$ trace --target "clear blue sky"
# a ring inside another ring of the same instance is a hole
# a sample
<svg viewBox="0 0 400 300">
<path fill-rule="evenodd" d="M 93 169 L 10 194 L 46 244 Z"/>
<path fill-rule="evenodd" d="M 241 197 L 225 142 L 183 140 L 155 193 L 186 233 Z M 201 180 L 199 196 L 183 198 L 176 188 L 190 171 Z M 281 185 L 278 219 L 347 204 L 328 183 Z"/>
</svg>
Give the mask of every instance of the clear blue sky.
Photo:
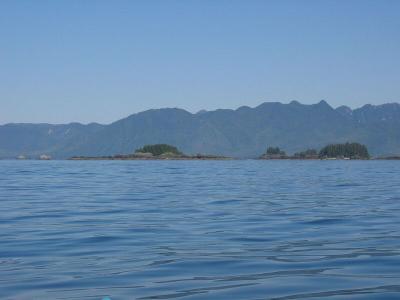
<svg viewBox="0 0 400 300">
<path fill-rule="evenodd" d="M 136 112 L 151 108 L 180 107 L 195 112 L 201 109 L 236 108 L 242 105 L 255 106 L 265 101 L 271 101 L 313 103 L 325 98 L 333 107 L 345 104 L 354 107 L 369 103 L 400 102 L 400 0 L 287 1 L 282 0 L 272 1 L 205 1 L 82 1 L 0 0 L 0 123 L 15 122 L 41 122 L 62 123 L 71 121 L 108 123 Z"/>
</svg>

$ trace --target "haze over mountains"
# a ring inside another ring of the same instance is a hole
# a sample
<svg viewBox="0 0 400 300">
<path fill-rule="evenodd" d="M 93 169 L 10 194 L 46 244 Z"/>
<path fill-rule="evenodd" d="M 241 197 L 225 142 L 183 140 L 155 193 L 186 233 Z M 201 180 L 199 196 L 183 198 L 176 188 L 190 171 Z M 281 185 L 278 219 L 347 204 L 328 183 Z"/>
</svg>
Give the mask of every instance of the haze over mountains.
<svg viewBox="0 0 400 300">
<path fill-rule="evenodd" d="M 286 104 L 271 102 L 266 102 L 254 108 L 244 106 L 235 110 L 223 109 L 212 111 L 203 111 L 193 114 L 181 109 L 174 108 L 154 109 L 134 114 L 108 125 L 92 123 L 87 125 L 76 123 L 62 125 L 42 124 L 8 124 L 0 126 L 0 158 L 14 158 L 19 155 L 35 158 L 43 154 L 61 159 L 73 156 L 94 156 L 132 153 L 136 149 L 146 144 L 163 143 L 175 145 L 184 152 L 190 154 L 198 153 L 224 155 L 236 157 L 256 157 L 263 153 L 268 146 L 278 146 L 290 153 L 310 148 L 321 149 L 325 144 L 351 141 L 366 144 L 371 154 L 375 156 L 400 154 L 400 104 L 394 103 L 379 105 L 367 105 L 353 110 L 348 107 L 342 106 L 335 109 L 324 101 L 311 105 L 303 105 L 296 101 Z"/>
</svg>

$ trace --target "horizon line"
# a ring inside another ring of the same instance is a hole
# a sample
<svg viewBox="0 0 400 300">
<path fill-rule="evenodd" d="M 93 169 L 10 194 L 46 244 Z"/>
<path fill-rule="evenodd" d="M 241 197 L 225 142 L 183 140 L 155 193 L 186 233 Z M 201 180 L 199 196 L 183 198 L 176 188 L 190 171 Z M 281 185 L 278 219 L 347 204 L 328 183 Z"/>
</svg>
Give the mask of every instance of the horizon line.
<svg viewBox="0 0 400 300">
<path fill-rule="evenodd" d="M 196 112 L 192 112 L 186 109 L 179 107 L 169 107 L 151 108 L 136 112 L 130 114 L 126 116 L 116 120 L 109 123 L 102 123 L 93 121 L 91 122 L 84 122 L 74 121 L 62 123 L 36 122 L 14 122 L 0 123 L 0 126 L 13 125 L 31 124 L 40 125 L 69 125 L 73 124 L 86 125 L 97 125 L 106 126 L 114 123 L 134 115 L 156 110 L 164 110 L 173 109 L 182 110 L 192 115 L 195 115 L 203 113 L 215 112 L 220 110 L 237 111 L 244 108 L 255 109 L 263 105 L 268 104 L 295 105 L 309 106 L 313 106 L 321 104 L 326 104 L 334 110 L 343 107 L 349 108 L 352 111 L 368 106 L 377 107 L 387 105 L 391 105 L 395 104 L 400 105 L 400 102 L 390 102 L 379 104 L 375 104 L 367 103 L 361 106 L 355 108 L 345 105 L 341 105 L 334 107 L 327 102 L 326 100 L 322 99 L 316 103 L 308 104 L 304 104 L 297 100 L 291 100 L 290 102 L 270 101 L 265 101 L 255 106 L 242 105 L 238 107 L 234 108 L 220 108 L 209 110 L 205 109 L 201 109 Z"/>
</svg>

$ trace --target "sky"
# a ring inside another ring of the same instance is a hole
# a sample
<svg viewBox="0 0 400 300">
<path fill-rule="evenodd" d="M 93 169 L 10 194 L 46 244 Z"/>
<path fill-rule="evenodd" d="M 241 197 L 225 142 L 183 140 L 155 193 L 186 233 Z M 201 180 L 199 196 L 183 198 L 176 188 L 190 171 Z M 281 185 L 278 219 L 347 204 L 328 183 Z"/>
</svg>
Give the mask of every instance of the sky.
<svg viewBox="0 0 400 300">
<path fill-rule="evenodd" d="M 323 99 L 334 107 L 345 105 L 355 108 L 368 103 L 375 104 L 400 101 L 400 0 L 344 0 L 338 1 L 326 0 L 228 1 L 218 0 L 106 1 L 0 0 L 0 124 L 12 122 L 46 122 L 50 123 L 89 122 L 109 123 L 134 113 L 153 108 L 178 107 L 194 113 L 202 109 L 235 108 L 245 105 L 253 107 L 267 101 L 279 101 L 285 103 L 295 100 L 305 104 L 316 103 Z"/>
</svg>

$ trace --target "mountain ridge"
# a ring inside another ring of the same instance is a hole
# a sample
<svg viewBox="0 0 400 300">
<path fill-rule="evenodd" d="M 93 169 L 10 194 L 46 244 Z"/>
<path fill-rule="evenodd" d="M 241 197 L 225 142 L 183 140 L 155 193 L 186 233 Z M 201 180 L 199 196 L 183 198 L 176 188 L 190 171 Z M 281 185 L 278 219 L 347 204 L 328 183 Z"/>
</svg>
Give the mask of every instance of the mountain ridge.
<svg viewBox="0 0 400 300">
<path fill-rule="evenodd" d="M 255 107 L 241 106 L 235 109 L 221 109 L 192 113 L 180 108 L 171 108 L 151 109 L 136 113 L 106 125 L 93 122 L 85 125 L 75 122 L 66 124 L 30 123 L 11 123 L 0 125 L 0 158 L 14 158 L 19 155 L 34 157 L 45 154 L 62 159 L 77 155 L 104 155 L 127 154 L 146 144 L 165 143 L 176 145 L 183 151 L 190 154 L 202 153 L 240 157 L 255 157 L 263 153 L 268 146 L 278 146 L 290 153 L 310 148 L 320 148 L 329 143 L 358 142 L 366 144 L 373 155 L 392 155 L 400 153 L 400 103 L 389 103 L 378 105 L 367 104 L 355 110 L 345 106 L 334 108 L 323 100 L 315 104 L 305 104 L 295 101 L 285 104 L 278 102 L 265 102 Z"/>
</svg>

